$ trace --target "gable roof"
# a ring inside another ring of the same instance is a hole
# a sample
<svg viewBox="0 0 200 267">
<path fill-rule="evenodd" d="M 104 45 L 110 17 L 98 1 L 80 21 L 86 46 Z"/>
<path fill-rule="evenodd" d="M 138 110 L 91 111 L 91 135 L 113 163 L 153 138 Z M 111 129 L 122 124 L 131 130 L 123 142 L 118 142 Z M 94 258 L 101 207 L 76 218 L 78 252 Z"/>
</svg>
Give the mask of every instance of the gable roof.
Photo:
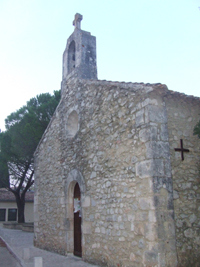
<svg viewBox="0 0 200 267">
<path fill-rule="evenodd" d="M 16 202 L 16 201 L 15 197 L 13 193 L 4 188 L 1 188 L 0 191 L 0 202 Z M 30 191 L 28 191 L 25 196 L 25 201 L 28 202 L 33 202 L 34 200 L 34 192 Z"/>
</svg>

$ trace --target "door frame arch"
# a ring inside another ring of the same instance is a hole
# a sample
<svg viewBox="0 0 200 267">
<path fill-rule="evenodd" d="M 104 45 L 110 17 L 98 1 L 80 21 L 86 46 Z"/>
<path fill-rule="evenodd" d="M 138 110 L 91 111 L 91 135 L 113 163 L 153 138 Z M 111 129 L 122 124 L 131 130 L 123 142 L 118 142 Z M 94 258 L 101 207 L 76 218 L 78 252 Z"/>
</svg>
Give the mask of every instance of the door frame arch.
<svg viewBox="0 0 200 267">
<path fill-rule="evenodd" d="M 69 173 L 66 180 L 65 189 L 66 209 L 66 236 L 67 252 L 69 253 L 73 253 L 74 249 L 74 209 L 73 204 L 74 194 L 74 190 L 76 183 L 78 183 L 80 190 L 81 195 L 81 199 L 83 199 L 86 191 L 85 180 L 82 175 L 77 169 L 72 169 Z M 82 213 L 82 224 L 83 222 L 83 211 Z M 83 233 L 82 235 L 82 245 L 83 243 Z"/>
</svg>

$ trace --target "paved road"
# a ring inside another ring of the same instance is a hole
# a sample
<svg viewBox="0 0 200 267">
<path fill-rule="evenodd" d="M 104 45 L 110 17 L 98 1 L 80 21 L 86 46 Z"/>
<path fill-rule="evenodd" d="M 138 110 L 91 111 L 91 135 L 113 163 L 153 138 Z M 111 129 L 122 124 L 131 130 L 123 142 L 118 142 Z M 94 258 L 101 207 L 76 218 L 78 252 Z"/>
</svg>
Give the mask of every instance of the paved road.
<svg viewBox="0 0 200 267">
<path fill-rule="evenodd" d="M 20 267 L 19 263 L 17 261 L 13 256 L 8 250 L 5 243 L 0 237 L 0 266 L 3 267 Z"/>
<path fill-rule="evenodd" d="M 0 260 L 0 267 L 34 267 L 34 257 L 43 257 L 43 267 L 99 267 L 96 265 L 92 265 L 83 261 L 82 259 L 69 254 L 66 256 L 62 256 L 58 254 L 49 252 L 35 247 L 33 245 L 33 233 L 24 232 L 20 230 L 6 229 L 0 227 L 0 236 L 6 244 L 8 248 L 15 256 L 18 261 L 21 265 L 16 265 L 17 261 L 10 255 L 4 260 L 8 259 L 13 260 L 15 265 L 10 265 L 13 263 L 7 263 L 7 265 L 2 265 Z M 28 250 L 30 255 L 29 258 L 25 257 L 25 250 L 29 249 Z M 8 252 L 5 247 L 1 248 L 5 250 L 2 253 L 6 251 Z M 1 254 L 0 257 L 1 260 Z"/>
</svg>

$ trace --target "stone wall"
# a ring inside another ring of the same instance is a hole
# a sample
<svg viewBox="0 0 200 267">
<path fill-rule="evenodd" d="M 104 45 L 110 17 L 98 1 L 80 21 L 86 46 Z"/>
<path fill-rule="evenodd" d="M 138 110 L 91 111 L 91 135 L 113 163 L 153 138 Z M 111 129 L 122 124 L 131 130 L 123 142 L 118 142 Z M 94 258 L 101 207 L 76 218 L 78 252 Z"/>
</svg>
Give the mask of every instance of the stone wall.
<svg viewBox="0 0 200 267">
<path fill-rule="evenodd" d="M 174 226 L 170 153 L 168 138 L 166 107 L 163 98 L 167 90 L 166 86 L 159 84 L 152 85 L 146 84 L 119 83 L 115 82 L 75 80 L 71 79 L 62 87 L 62 99 L 50 124 L 36 152 L 35 163 L 36 190 L 35 205 L 35 245 L 50 250 L 65 254 L 73 251 L 73 203 L 72 196 L 74 181 L 78 181 L 81 189 L 82 211 L 82 238 L 83 258 L 88 261 L 103 265 L 114 266 L 176 266 L 177 262 L 175 242 L 175 230 Z"/>
<path fill-rule="evenodd" d="M 200 175 L 199 171 L 200 167 L 200 141 L 197 136 L 193 136 L 193 131 L 195 124 L 199 121 L 200 109 L 200 99 L 173 92 L 168 92 L 165 98 L 167 108 L 170 150 L 172 166 L 173 186 L 174 203 L 175 215 L 176 235 L 177 242 L 176 242 L 179 264 L 179 266 L 200 266 L 200 204 Z M 180 152 L 175 152 L 174 148 L 180 148 L 180 139 L 183 139 L 183 147 L 189 149 L 189 153 L 184 153 L 184 160 L 182 161 Z"/>
<path fill-rule="evenodd" d="M 65 234 L 65 228 L 63 223 L 65 216 L 64 190 L 63 187 L 61 163 L 60 132 L 60 126 L 58 113 L 56 112 L 45 133 L 39 145 L 35 158 L 35 186 L 34 209 L 34 224 L 35 238 L 34 242 L 36 246 L 48 250 L 57 252 L 64 255 L 66 251 L 66 244 L 64 236 Z"/>
</svg>

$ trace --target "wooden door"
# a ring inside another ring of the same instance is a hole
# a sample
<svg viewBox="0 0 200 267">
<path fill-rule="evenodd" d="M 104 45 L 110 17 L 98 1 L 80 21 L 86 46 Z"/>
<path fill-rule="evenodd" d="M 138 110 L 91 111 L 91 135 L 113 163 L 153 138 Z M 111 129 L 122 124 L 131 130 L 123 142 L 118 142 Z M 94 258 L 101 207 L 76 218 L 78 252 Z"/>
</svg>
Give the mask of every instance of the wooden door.
<svg viewBox="0 0 200 267">
<path fill-rule="evenodd" d="M 81 257 L 82 256 L 82 252 L 81 237 L 82 237 L 81 230 L 81 212 L 80 208 L 81 204 L 81 198 L 80 189 L 78 183 L 76 183 L 74 190 L 74 255 Z"/>
</svg>

